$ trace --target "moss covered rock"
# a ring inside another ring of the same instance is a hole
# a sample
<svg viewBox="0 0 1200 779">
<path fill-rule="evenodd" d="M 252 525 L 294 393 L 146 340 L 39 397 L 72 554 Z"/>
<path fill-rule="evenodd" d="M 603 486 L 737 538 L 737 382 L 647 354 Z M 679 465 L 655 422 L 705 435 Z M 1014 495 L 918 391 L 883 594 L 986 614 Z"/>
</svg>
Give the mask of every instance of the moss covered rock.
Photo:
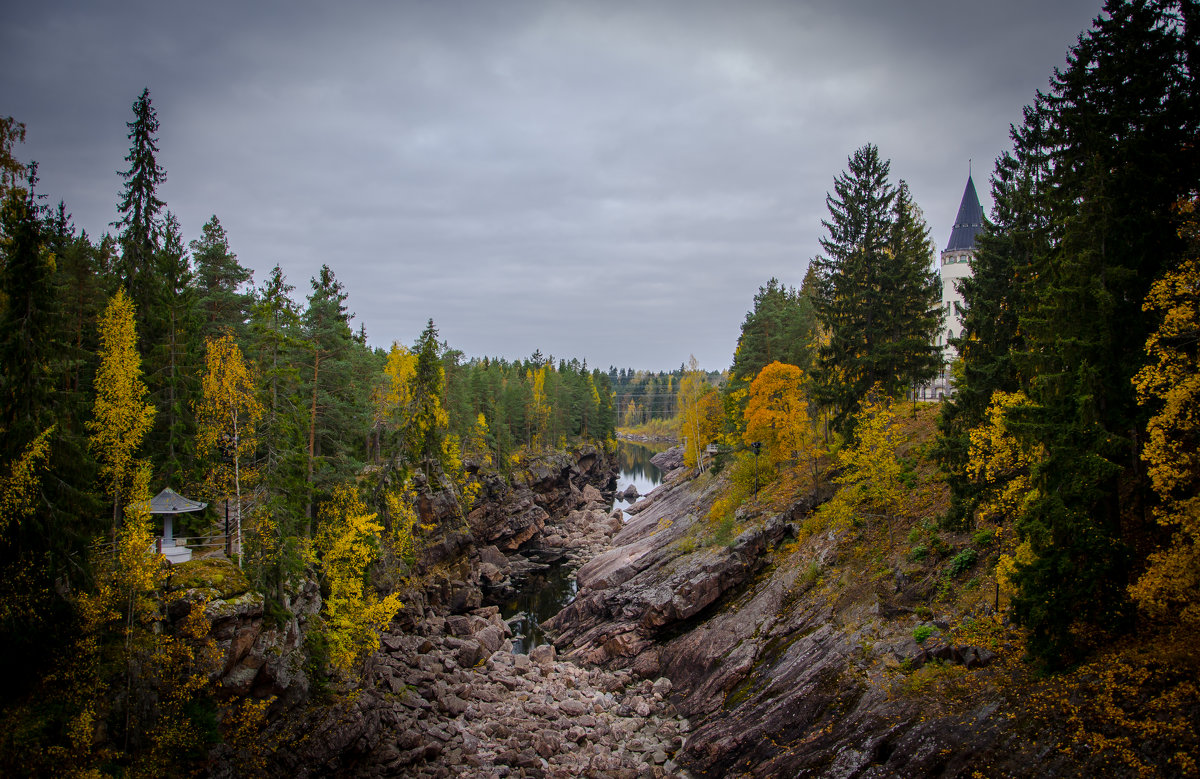
<svg viewBox="0 0 1200 779">
<path fill-rule="evenodd" d="M 202 558 L 189 561 L 172 566 L 167 590 L 173 591 L 198 589 L 210 591 L 209 600 L 226 600 L 247 592 L 250 588 L 249 582 L 243 572 L 229 560 L 224 558 Z"/>
</svg>

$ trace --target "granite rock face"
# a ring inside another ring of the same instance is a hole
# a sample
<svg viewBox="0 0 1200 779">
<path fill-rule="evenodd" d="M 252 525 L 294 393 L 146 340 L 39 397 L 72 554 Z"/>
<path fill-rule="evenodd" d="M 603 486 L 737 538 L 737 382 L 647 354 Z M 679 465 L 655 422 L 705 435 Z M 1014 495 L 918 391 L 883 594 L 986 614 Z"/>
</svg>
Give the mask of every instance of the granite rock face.
<svg viewBox="0 0 1200 779">
<path fill-rule="evenodd" d="M 615 470 L 611 458 L 594 446 L 585 445 L 570 453 L 554 453 L 529 459 L 507 481 L 496 474 L 486 475 L 478 504 L 467 517 L 471 533 L 479 546 L 492 545 L 504 552 L 513 552 L 545 532 L 546 524 L 574 509 L 610 504 L 615 487 Z"/>
<path fill-rule="evenodd" d="M 283 593 L 283 606 L 290 616 L 281 625 L 264 621 L 264 597 L 250 590 L 244 575 L 233 563 L 222 557 L 195 560 L 173 566 L 168 579 L 168 617 L 175 622 L 188 614 L 194 603 L 203 603 L 204 612 L 211 624 L 209 635 L 215 642 L 219 657 L 212 679 L 223 696 L 275 697 L 285 705 L 303 700 L 308 694 L 309 680 L 304 670 L 305 655 L 303 645 L 305 629 L 321 607 L 320 591 L 315 582 L 305 579 L 297 579 Z"/>
<path fill-rule="evenodd" d="M 902 603 L 903 587 L 890 580 L 841 581 L 836 588 L 823 583 L 822 574 L 837 566 L 838 538 L 831 532 L 806 539 L 799 552 L 792 542 L 799 522 L 830 495 L 827 488 L 803 498 L 778 516 L 739 516 L 746 530 L 726 544 L 704 542 L 703 518 L 716 493 L 715 480 L 695 480 L 679 469 L 635 507 L 635 516 L 613 540 L 612 546 L 578 569 L 578 597 L 547 624 L 560 655 L 611 669 L 627 669 L 642 677 L 670 680 L 670 698 L 695 730 L 675 759 L 695 776 L 823 776 L 827 777 L 966 776 L 981 765 L 1022 776 L 1035 763 L 1054 773 L 1071 774 L 1062 757 L 1040 755 L 989 700 L 955 716 L 931 716 L 924 703 L 895 694 L 898 679 L 930 662 L 957 665 L 974 674 L 996 659 L 986 648 L 953 643 L 937 633 L 920 645 L 912 638 L 919 619 Z"/>
</svg>

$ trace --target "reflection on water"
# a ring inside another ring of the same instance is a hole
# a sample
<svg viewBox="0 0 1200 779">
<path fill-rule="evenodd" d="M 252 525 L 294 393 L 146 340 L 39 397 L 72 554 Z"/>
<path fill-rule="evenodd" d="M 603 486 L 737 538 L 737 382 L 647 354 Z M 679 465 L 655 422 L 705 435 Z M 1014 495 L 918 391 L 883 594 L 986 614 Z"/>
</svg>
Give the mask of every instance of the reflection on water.
<svg viewBox="0 0 1200 779">
<path fill-rule="evenodd" d="M 576 584 L 573 570 L 568 571 L 563 565 L 554 565 L 543 571 L 529 574 L 515 597 L 502 605 L 501 612 L 513 631 L 513 653 L 528 653 L 532 648 L 547 642 L 539 623 L 552 617 L 573 600 L 576 592 Z"/>
<path fill-rule="evenodd" d="M 621 440 L 618 447 L 618 455 L 620 471 L 617 481 L 618 496 L 614 507 L 625 509 L 631 504 L 619 496 L 631 482 L 637 488 L 639 495 L 645 495 L 662 482 L 662 472 L 650 460 L 654 455 L 669 448 L 670 444 L 660 443 L 644 443 Z"/>
<path fill-rule="evenodd" d="M 523 582 L 517 582 L 517 595 L 501 605 L 501 614 L 513 631 L 513 652 L 526 654 L 533 648 L 547 642 L 540 623 L 554 616 L 574 599 L 577 589 L 574 568 L 556 564 L 542 571 L 529 573 Z M 618 492 L 622 491 L 631 483 L 636 486 L 640 495 L 646 494 L 661 483 L 661 471 L 649 461 L 655 454 L 668 448 L 668 444 L 644 444 L 620 440 L 618 451 L 620 473 L 617 480 Z M 618 497 L 614 505 L 623 509 L 631 504 Z"/>
</svg>

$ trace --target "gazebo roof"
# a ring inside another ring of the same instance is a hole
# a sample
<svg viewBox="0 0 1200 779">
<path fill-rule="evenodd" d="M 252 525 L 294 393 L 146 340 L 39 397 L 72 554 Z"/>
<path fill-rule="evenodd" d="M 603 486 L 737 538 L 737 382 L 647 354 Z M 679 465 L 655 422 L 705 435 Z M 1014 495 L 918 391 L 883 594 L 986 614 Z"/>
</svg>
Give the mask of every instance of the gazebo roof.
<svg viewBox="0 0 1200 779">
<path fill-rule="evenodd" d="M 192 500 L 180 495 L 169 488 L 165 488 L 150 500 L 149 514 L 172 514 L 193 512 L 204 509 L 208 504 Z"/>
</svg>

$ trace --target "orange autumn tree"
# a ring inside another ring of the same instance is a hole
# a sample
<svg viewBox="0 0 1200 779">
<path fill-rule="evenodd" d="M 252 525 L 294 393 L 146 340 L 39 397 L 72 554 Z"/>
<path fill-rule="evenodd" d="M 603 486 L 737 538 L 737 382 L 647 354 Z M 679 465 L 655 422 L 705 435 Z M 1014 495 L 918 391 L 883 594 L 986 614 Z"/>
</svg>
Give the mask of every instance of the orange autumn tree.
<svg viewBox="0 0 1200 779">
<path fill-rule="evenodd" d="M 141 358 L 137 351 L 134 305 L 122 287 L 115 294 L 101 316 L 99 324 L 100 346 L 100 362 L 94 381 L 96 396 L 93 419 L 86 424 L 91 434 L 89 443 L 100 464 L 99 473 L 113 502 L 114 535 L 120 518 L 122 501 L 128 502 L 134 498 L 131 492 L 135 475 L 141 464 L 135 457 L 145 435 L 151 427 L 155 413 L 153 405 L 144 401 L 148 390 L 141 378 Z"/>
<path fill-rule="evenodd" d="M 1154 513 L 1157 521 L 1171 532 L 1166 547 L 1150 555 L 1146 571 L 1130 589 L 1132 597 L 1149 616 L 1200 626 L 1200 355 L 1196 352 L 1200 337 L 1200 218 L 1196 212 L 1200 199 L 1180 201 L 1176 207 L 1183 221 L 1179 233 L 1189 246 L 1182 263 L 1153 283 L 1143 309 L 1158 315 L 1161 324 L 1147 339 L 1146 351 L 1151 360 L 1133 379 L 1141 403 L 1159 409 L 1147 424 L 1148 439 L 1142 453 L 1152 486 L 1162 502 Z"/>
<path fill-rule="evenodd" d="M 747 444 L 761 442 L 769 463 L 775 466 L 806 456 L 814 457 L 814 435 L 805 390 L 805 374 L 798 366 L 775 361 L 763 368 L 751 383 L 744 417 L 746 424 L 744 439 Z"/>
<path fill-rule="evenodd" d="M 230 333 L 207 341 L 205 374 L 202 379 L 202 396 L 195 408 L 198 426 L 197 449 L 199 457 L 212 459 L 215 463 L 206 480 L 209 495 L 235 499 L 237 548 L 240 556 L 242 547 L 242 488 L 254 479 L 254 470 L 249 466 L 257 446 L 257 427 L 263 415 L 263 408 L 258 398 L 252 371 Z"/>
</svg>

